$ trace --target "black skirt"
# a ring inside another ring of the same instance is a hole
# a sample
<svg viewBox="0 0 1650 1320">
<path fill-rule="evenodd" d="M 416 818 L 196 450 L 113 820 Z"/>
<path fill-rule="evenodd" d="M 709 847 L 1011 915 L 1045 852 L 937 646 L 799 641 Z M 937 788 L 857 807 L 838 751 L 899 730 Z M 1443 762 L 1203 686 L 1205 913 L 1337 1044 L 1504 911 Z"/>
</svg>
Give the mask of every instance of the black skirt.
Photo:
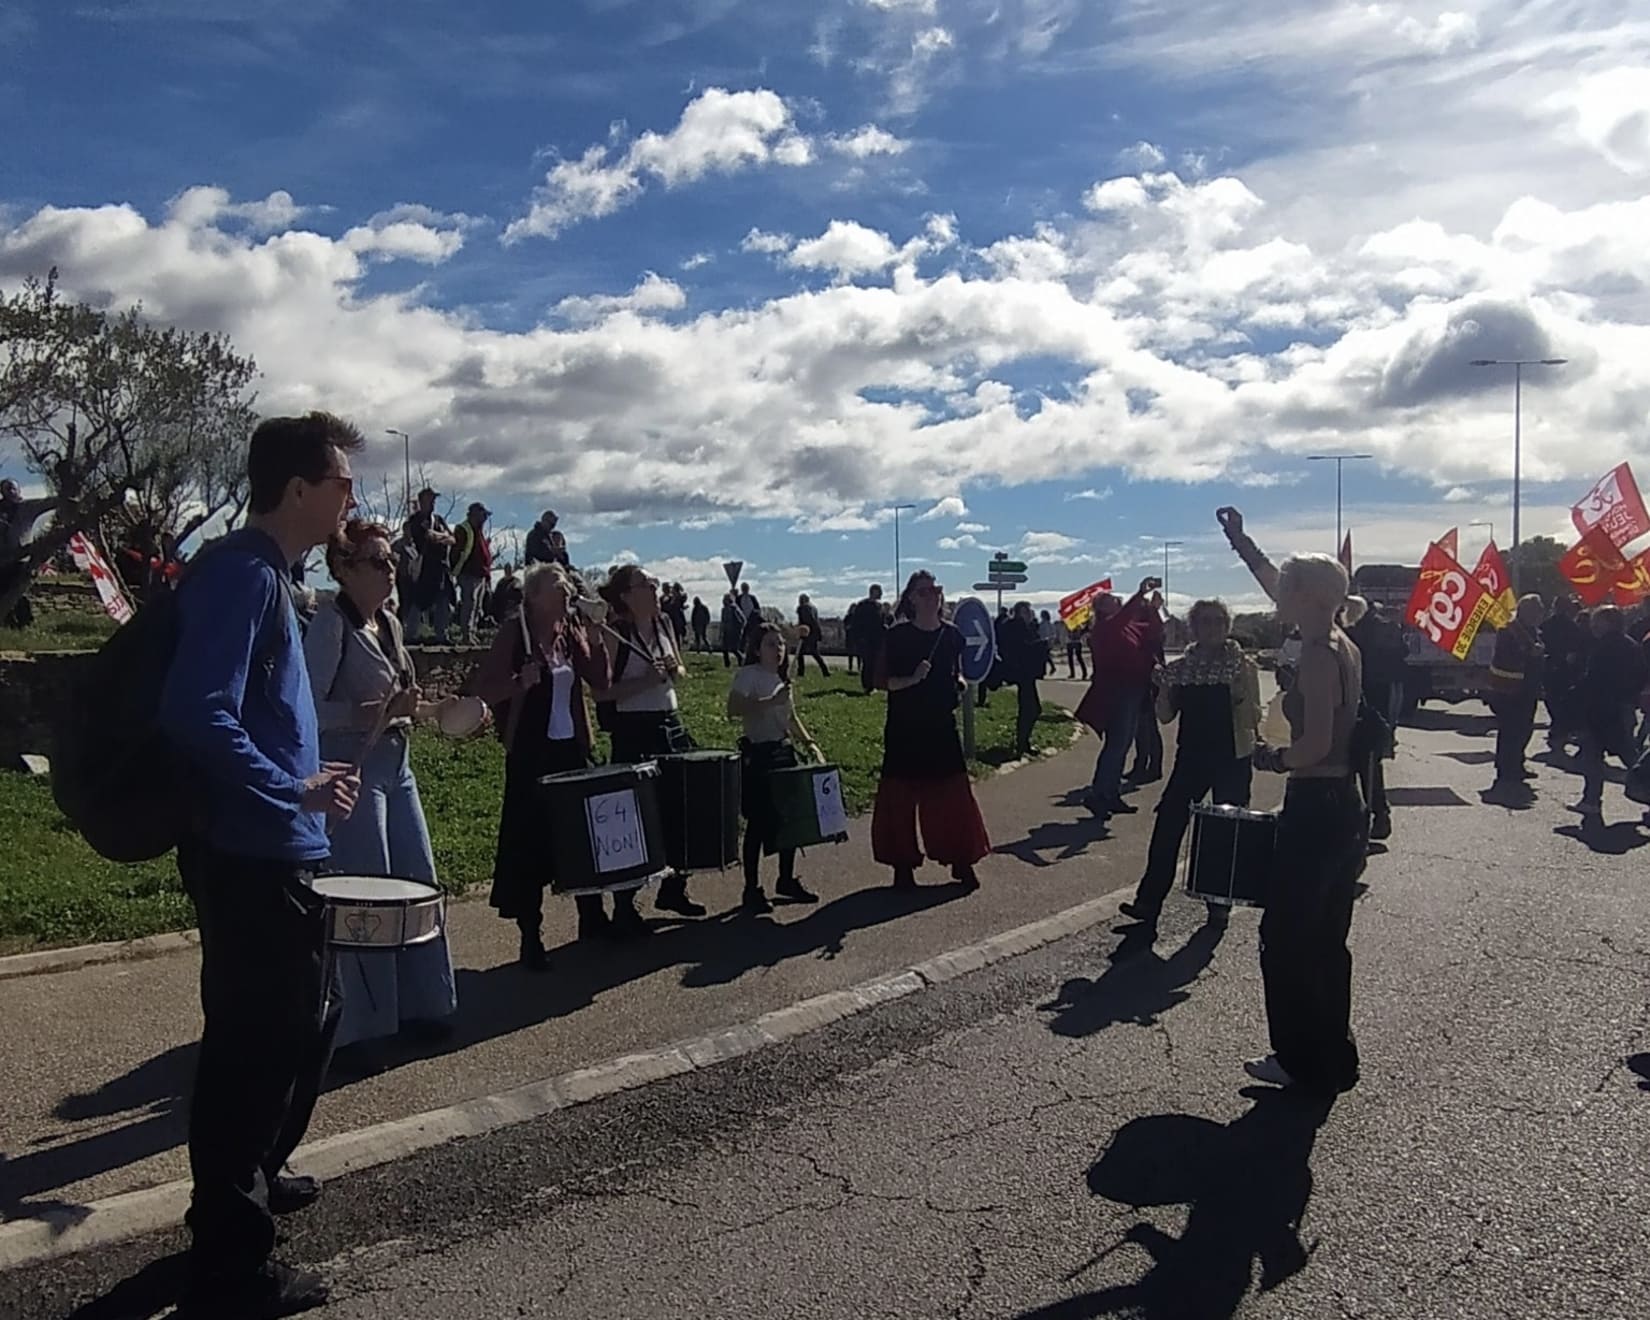
<svg viewBox="0 0 1650 1320">
<path fill-rule="evenodd" d="M 795 767 L 800 764 L 795 748 L 788 740 L 758 743 L 742 739 L 740 743 L 741 761 L 741 810 L 747 824 L 747 832 L 755 834 L 767 851 L 773 851 L 773 842 L 779 822 L 769 782 L 769 773 L 775 770 Z"/>
<path fill-rule="evenodd" d="M 611 734 L 612 760 L 615 764 L 632 765 L 661 756 L 695 750 L 696 745 L 687 730 L 678 711 L 614 711 Z"/>
<path fill-rule="evenodd" d="M 555 740 L 518 736 L 517 744 L 508 756 L 490 902 L 500 915 L 511 919 L 538 914 L 542 908 L 542 892 L 550 882 L 549 820 L 536 786 L 542 776 L 588 768 L 590 759 L 577 739 Z"/>
</svg>

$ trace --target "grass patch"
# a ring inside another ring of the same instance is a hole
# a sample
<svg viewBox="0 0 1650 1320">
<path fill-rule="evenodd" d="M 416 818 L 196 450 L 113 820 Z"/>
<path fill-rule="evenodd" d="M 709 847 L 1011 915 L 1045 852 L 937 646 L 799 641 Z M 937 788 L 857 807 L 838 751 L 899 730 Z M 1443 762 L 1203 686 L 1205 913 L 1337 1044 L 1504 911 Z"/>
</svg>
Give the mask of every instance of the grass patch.
<svg viewBox="0 0 1650 1320">
<path fill-rule="evenodd" d="M 66 650 L 95 650 L 115 632 L 116 625 L 113 619 L 100 610 L 96 612 L 54 610 L 37 610 L 34 621 L 29 627 L 21 629 L 0 626 L 0 651 L 32 652 Z"/>
<path fill-rule="evenodd" d="M 192 926 L 193 914 L 170 858 L 131 867 L 99 859 L 55 809 L 46 780 L 0 773 L 0 837 L 6 840 L 6 860 L 0 871 L 0 952 L 133 937 Z M 450 891 L 461 892 L 489 882 L 503 781 L 503 749 L 492 735 L 457 744 L 421 728 L 414 736 L 412 755 L 435 851 L 437 871 Z M 826 680 L 814 674 L 798 685 L 798 710 L 828 758 L 841 768 L 846 802 L 853 813 L 869 808 L 881 760 L 885 696 L 861 694 L 858 677 L 839 671 Z M 734 747 L 739 731 L 723 715 L 730 674 L 713 658 L 691 656 L 689 678 L 680 688 L 685 722 L 703 747 Z M 1015 703 L 1013 692 L 1004 690 L 977 714 L 977 775 L 1013 757 Z M 1071 729 L 1071 716 L 1048 706 L 1037 731 L 1043 745 L 1064 746 Z M 598 738 L 598 755 L 606 758 L 606 738 Z"/>
</svg>

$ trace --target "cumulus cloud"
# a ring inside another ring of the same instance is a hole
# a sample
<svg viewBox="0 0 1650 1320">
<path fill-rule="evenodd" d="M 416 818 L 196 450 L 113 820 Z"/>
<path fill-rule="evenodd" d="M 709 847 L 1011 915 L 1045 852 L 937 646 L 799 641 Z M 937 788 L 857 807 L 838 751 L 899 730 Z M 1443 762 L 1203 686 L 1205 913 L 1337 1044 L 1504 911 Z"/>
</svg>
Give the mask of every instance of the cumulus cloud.
<svg viewBox="0 0 1650 1320">
<path fill-rule="evenodd" d="M 1632 176 L 1650 173 L 1650 69 L 1639 67 L 1616 67 L 1585 76 L 1574 86 L 1549 96 L 1543 103 L 1546 108 L 1571 118 L 1576 136 L 1617 169 Z"/>
<path fill-rule="evenodd" d="M 794 241 L 790 235 L 766 232 L 753 227 L 745 236 L 741 243 L 741 250 L 748 252 L 776 255 L 788 252 Z"/>
<path fill-rule="evenodd" d="M 1104 501 L 1110 499 L 1114 492 L 1110 486 L 1100 489 L 1088 488 L 1075 492 L 1069 493 L 1064 497 L 1067 502 L 1076 501 Z"/>
<path fill-rule="evenodd" d="M 686 295 L 679 285 L 650 271 L 631 291 L 620 295 L 601 295 L 573 296 L 562 299 L 555 308 L 558 315 L 577 323 L 591 323 L 622 312 L 641 314 L 681 310 L 686 304 Z"/>
<path fill-rule="evenodd" d="M 1023 536 L 1020 545 L 1021 552 L 1029 556 L 1058 555 L 1083 545 L 1081 539 L 1050 531 L 1028 531 Z"/>
<path fill-rule="evenodd" d="M 578 221 L 609 215 L 638 198 L 650 177 L 670 189 L 712 174 L 729 174 L 769 164 L 795 167 L 813 160 L 812 142 L 796 130 L 791 108 L 776 92 L 765 89 L 732 92 L 712 86 L 686 105 L 676 126 L 666 133 L 645 131 L 620 153 L 613 143 L 591 145 L 578 159 L 558 161 L 534 195 L 528 214 L 512 222 L 503 233 L 506 243 L 533 236 L 553 237 Z"/>
<path fill-rule="evenodd" d="M 867 124 L 852 134 L 828 136 L 827 145 L 837 154 L 861 160 L 876 156 L 892 156 L 901 154 L 909 149 L 910 143 L 873 124 Z"/>
<path fill-rule="evenodd" d="M 961 535 L 942 537 L 935 542 L 939 549 L 951 550 L 975 548 L 980 544 L 974 534 L 965 533 Z"/>
<path fill-rule="evenodd" d="M 974 522 L 962 522 L 957 524 L 955 531 L 960 534 L 984 534 L 990 531 L 990 525 Z"/>
<path fill-rule="evenodd" d="M 1142 140 L 1116 154 L 1118 162 L 1128 168 L 1135 170 L 1155 170 L 1161 168 L 1166 162 L 1167 158 L 1161 148 L 1152 143 Z"/>
<path fill-rule="evenodd" d="M 939 500 L 927 510 L 918 516 L 917 521 L 921 522 L 962 518 L 968 514 L 969 510 L 962 497 L 952 495 Z"/>
<path fill-rule="evenodd" d="M 786 257 L 787 264 L 798 268 L 831 270 L 843 279 L 886 270 L 898 258 L 898 250 L 887 235 L 853 221 L 833 220 L 821 235 L 797 243 Z"/>
<path fill-rule="evenodd" d="M 172 199 L 168 208 L 170 217 L 189 228 L 201 228 L 230 221 L 242 221 L 246 228 L 255 233 L 271 233 L 288 228 L 309 212 L 310 208 L 298 206 L 288 191 L 277 190 L 260 200 L 232 203 L 228 190 L 214 186 L 197 186 L 185 190 Z"/>
<path fill-rule="evenodd" d="M 430 265 L 440 264 L 455 255 L 464 245 L 466 232 L 481 222 L 465 214 L 446 214 L 419 204 L 403 204 L 372 216 L 367 222 L 347 230 L 341 241 L 351 251 L 383 260 L 406 259 Z"/>
</svg>

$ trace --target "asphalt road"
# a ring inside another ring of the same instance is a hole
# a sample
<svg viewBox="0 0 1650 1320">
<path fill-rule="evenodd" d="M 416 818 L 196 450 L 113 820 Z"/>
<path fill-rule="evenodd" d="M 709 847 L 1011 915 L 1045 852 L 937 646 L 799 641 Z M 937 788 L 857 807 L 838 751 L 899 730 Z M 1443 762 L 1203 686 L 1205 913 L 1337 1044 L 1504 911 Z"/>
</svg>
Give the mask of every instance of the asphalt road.
<svg viewBox="0 0 1650 1320">
<path fill-rule="evenodd" d="M 1398 832 L 1389 855 L 1373 859 L 1355 921 L 1355 1020 L 1364 1057 L 1364 1084 L 1330 1108 L 1244 1086 L 1240 1060 L 1265 1049 L 1252 913 L 1237 913 L 1223 937 L 1192 903 L 1176 902 L 1155 948 L 1130 947 L 1110 932 L 1071 939 L 746 1058 L 339 1180 L 314 1210 L 288 1222 L 287 1257 L 327 1268 L 338 1320 L 402 1317 L 1090 1317 L 1631 1317 L 1646 1313 L 1650 1101 L 1636 1073 L 1650 1020 L 1650 906 L 1637 850 L 1650 836 L 1622 824 L 1584 837 L 1562 807 L 1576 781 L 1544 768 L 1535 806 L 1517 813 L 1481 805 L 1488 727 L 1470 714 L 1429 716 L 1433 729 L 1407 734 L 1395 775 Z M 175 1281 L 177 1233 L 0 1277 L 0 1315 L 41 1320 L 103 1295 L 87 1316 L 152 1314 Z M 1606 809 L 1629 815 L 1615 788 Z"/>
</svg>

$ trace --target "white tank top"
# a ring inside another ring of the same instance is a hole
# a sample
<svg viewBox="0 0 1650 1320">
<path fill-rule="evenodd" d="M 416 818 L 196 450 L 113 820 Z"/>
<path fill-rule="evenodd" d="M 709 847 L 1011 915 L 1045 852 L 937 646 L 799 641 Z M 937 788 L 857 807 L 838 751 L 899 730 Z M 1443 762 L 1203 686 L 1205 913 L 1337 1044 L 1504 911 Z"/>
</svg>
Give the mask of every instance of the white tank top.
<svg viewBox="0 0 1650 1320">
<path fill-rule="evenodd" d="M 673 684 L 661 684 L 617 701 L 614 708 L 621 712 L 670 712 L 678 709 L 678 698 Z M 635 677 L 644 661 L 641 653 L 649 653 L 649 647 L 643 642 L 633 625 L 621 626 L 618 631 L 636 644 L 636 650 L 620 645 L 614 678 L 615 684 Z M 669 627 L 662 616 L 655 620 L 655 635 L 651 654 L 661 659 L 678 654 L 669 636 Z"/>
</svg>

